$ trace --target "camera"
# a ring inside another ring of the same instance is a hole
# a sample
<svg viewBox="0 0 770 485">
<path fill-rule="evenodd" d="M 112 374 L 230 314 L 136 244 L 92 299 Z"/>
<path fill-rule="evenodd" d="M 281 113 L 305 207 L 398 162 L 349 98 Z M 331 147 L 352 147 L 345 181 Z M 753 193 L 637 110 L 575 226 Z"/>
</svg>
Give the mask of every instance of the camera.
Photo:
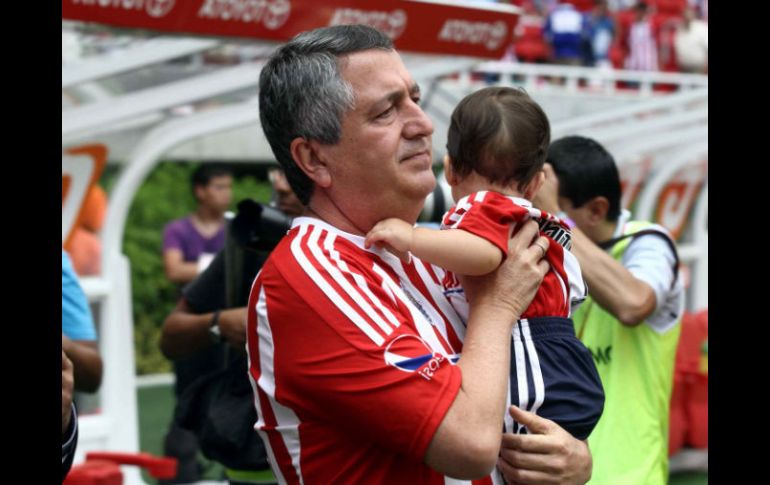
<svg viewBox="0 0 770 485">
<path fill-rule="evenodd" d="M 267 252 L 272 250 L 291 227 L 291 218 L 279 210 L 256 202 L 251 199 L 244 199 L 237 204 L 238 214 L 231 220 L 229 234 L 239 246 L 245 249 Z"/>
<path fill-rule="evenodd" d="M 256 275 L 267 257 L 291 227 L 291 218 L 277 209 L 256 202 L 250 199 L 244 199 L 237 204 L 238 211 L 236 215 L 228 214 L 226 228 L 224 253 L 225 265 L 225 297 L 227 308 L 243 306 L 247 304 L 250 289 Z"/>
</svg>

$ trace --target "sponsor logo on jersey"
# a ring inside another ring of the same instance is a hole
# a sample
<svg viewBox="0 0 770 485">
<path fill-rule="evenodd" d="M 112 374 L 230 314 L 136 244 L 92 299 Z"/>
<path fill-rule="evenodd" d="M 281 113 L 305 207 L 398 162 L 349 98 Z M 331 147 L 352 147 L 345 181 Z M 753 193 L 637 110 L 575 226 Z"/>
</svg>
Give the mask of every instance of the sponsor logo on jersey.
<svg viewBox="0 0 770 485">
<path fill-rule="evenodd" d="M 557 222 L 544 219 L 537 220 L 541 233 L 551 238 L 567 250 L 571 250 L 571 232 L 566 229 Z"/>
<path fill-rule="evenodd" d="M 408 373 L 416 373 L 427 380 L 431 380 L 435 372 L 445 361 L 456 362 L 460 356 L 451 356 L 447 357 L 439 353 L 432 352 L 426 342 L 416 335 L 402 335 L 397 337 L 388 344 L 384 352 L 384 359 L 386 364 Z"/>
</svg>

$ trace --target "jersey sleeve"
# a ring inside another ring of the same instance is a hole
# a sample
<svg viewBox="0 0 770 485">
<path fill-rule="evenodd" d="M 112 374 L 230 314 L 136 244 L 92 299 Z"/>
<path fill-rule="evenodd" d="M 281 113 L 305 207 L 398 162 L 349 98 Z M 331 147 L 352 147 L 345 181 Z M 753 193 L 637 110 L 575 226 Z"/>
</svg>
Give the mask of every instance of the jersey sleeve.
<svg viewBox="0 0 770 485">
<path fill-rule="evenodd" d="M 441 229 L 461 229 L 485 239 L 500 249 L 504 256 L 508 254 L 508 242 L 518 223 L 528 219 L 530 215 L 529 210 L 516 204 L 510 198 L 494 192 L 482 191 L 470 195 L 460 200 L 445 217 Z"/>
<path fill-rule="evenodd" d="M 434 349 L 418 334 L 412 313 L 392 293 L 374 271 L 330 250 L 321 251 L 317 248 L 280 263 L 280 270 L 269 261 L 251 292 L 259 294 L 249 311 L 251 348 L 252 322 L 259 337 L 259 375 L 251 375 L 263 391 L 273 389 L 276 403 L 292 410 L 300 420 L 313 419 L 329 422 L 351 434 L 369 438 L 375 436 L 382 447 L 422 458 L 461 385 L 461 372 L 448 355 Z"/>
</svg>

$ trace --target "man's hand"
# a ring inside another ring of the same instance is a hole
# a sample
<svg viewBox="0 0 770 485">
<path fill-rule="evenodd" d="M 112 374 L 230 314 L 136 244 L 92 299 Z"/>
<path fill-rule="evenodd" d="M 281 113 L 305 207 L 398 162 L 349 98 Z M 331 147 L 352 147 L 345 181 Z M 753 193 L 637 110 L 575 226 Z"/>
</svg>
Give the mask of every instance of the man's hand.
<svg viewBox="0 0 770 485">
<path fill-rule="evenodd" d="M 509 256 L 497 269 L 485 275 L 461 278 L 470 306 L 462 357 L 458 363 L 462 374 L 462 385 L 433 437 L 425 456 L 425 463 L 433 469 L 451 477 L 463 479 L 476 479 L 489 474 L 498 460 L 509 377 L 511 348 L 511 329 L 523 311 L 527 308 L 549 267 L 548 263 L 542 260 L 548 243 L 546 238 L 538 238 L 538 224 L 528 220 L 508 243 Z M 472 437 L 468 434 L 468 428 L 473 430 Z"/>
<path fill-rule="evenodd" d="M 408 262 L 408 254 L 412 245 L 414 227 L 405 221 L 395 218 L 390 218 L 378 222 L 369 232 L 366 236 L 365 243 L 365 247 L 368 248 L 373 244 L 382 247 L 384 247 L 397 256 L 404 262 Z"/>
<path fill-rule="evenodd" d="M 510 406 L 510 413 L 516 421 L 526 426 L 531 434 L 515 434 L 507 433 L 503 435 L 502 444 L 498 467 L 510 485 L 558 484 L 563 485 L 582 485 L 590 479 L 592 468 L 592 459 L 586 442 L 578 440 L 552 421 L 522 410 L 515 406 Z"/>
<path fill-rule="evenodd" d="M 72 363 L 63 350 L 62 351 L 62 435 L 66 432 L 70 424 L 72 412 L 71 406 L 73 397 L 74 379 L 73 375 L 74 371 Z"/>
<path fill-rule="evenodd" d="M 538 235 L 538 225 L 533 221 L 527 221 L 509 242 L 507 258 L 496 271 L 482 277 L 458 276 L 462 285 L 471 308 L 481 305 L 499 308 L 511 315 L 511 322 L 515 321 L 529 305 L 549 268 L 548 264 L 543 258 L 549 246 L 548 239 Z"/>
<path fill-rule="evenodd" d="M 558 203 L 559 191 L 559 186 L 558 179 L 551 165 L 547 163 L 544 166 L 544 171 L 546 176 L 543 184 L 537 193 L 533 198 L 533 205 L 540 209 L 555 215 L 561 210 Z"/>
<path fill-rule="evenodd" d="M 222 310 L 219 315 L 218 324 L 222 337 L 231 345 L 236 348 L 241 350 L 245 349 L 247 326 L 247 307 L 242 307 L 226 310 Z"/>
</svg>

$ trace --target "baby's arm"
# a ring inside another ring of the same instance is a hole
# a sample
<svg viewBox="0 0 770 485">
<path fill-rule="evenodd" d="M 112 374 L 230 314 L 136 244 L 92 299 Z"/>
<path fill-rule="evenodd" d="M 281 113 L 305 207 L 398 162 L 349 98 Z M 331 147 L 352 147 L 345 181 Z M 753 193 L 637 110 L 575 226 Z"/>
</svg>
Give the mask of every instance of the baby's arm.
<svg viewBox="0 0 770 485">
<path fill-rule="evenodd" d="M 366 236 L 366 248 L 374 244 L 386 247 L 404 259 L 408 251 L 421 259 L 458 274 L 467 275 L 482 275 L 494 270 L 502 261 L 503 255 L 499 248 L 487 240 L 460 229 L 436 230 L 412 226 L 399 219 L 391 218 L 379 222 Z"/>
</svg>

